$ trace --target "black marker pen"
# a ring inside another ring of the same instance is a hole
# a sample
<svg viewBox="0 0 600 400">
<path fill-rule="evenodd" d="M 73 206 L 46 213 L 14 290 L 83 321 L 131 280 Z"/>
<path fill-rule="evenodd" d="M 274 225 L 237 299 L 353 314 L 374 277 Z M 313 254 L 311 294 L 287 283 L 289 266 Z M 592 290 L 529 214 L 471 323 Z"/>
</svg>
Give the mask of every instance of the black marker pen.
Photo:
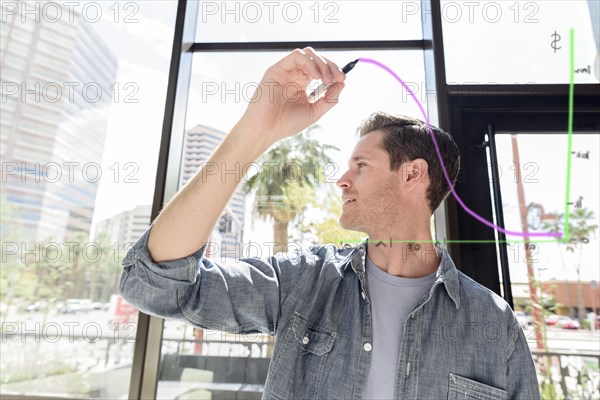
<svg viewBox="0 0 600 400">
<path fill-rule="evenodd" d="M 334 82 L 329 84 L 323 83 L 310 94 L 308 99 L 309 103 L 314 103 L 320 99 L 324 95 L 326 91 Z M 358 63 L 359 59 L 354 60 L 342 68 L 342 73 L 346 74 L 353 69 L 356 64 Z"/>
</svg>

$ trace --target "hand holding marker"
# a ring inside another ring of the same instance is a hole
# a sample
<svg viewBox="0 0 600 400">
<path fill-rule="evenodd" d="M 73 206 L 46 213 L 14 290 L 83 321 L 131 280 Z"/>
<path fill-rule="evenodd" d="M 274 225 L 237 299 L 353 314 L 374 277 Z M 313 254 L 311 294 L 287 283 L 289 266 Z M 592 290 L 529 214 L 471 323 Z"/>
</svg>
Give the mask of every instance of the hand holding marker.
<svg viewBox="0 0 600 400">
<path fill-rule="evenodd" d="M 309 103 L 314 103 L 320 99 L 325 93 L 328 88 L 336 82 L 332 82 L 328 84 L 327 83 L 323 83 L 310 94 L 308 99 Z M 357 59 L 349 63 L 341 69 L 343 73 L 346 74 L 353 69 L 356 64 L 358 63 L 359 59 Z"/>
</svg>

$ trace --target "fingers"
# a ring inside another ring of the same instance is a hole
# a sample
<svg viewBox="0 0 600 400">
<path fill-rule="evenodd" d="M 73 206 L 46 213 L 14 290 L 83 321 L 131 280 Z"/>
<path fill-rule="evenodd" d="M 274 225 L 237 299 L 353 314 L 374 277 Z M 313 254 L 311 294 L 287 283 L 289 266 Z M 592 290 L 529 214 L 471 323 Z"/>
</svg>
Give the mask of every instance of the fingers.
<svg viewBox="0 0 600 400">
<path fill-rule="evenodd" d="M 288 70 L 299 67 L 312 79 L 319 79 L 325 83 L 340 82 L 345 80 L 346 76 L 336 64 L 330 60 L 319 54 L 311 47 L 306 47 L 303 49 L 296 49 L 282 60 L 282 66 Z"/>
<path fill-rule="evenodd" d="M 339 101 L 339 97 L 341 92 L 346 85 L 342 82 L 335 82 L 327 91 L 325 96 L 316 103 L 314 104 L 317 116 L 319 118 L 336 105 Z"/>
<path fill-rule="evenodd" d="M 344 89 L 345 85 L 343 82 L 337 82 L 330 87 L 329 87 L 325 95 L 321 101 L 321 102 L 335 105 L 339 100 L 340 93 Z"/>
<path fill-rule="evenodd" d="M 335 63 L 327 58 L 323 56 L 320 56 L 323 60 L 328 66 L 333 79 L 331 80 L 334 82 L 342 82 L 346 79 L 346 75 L 342 72 L 341 67 L 340 67 Z"/>
<path fill-rule="evenodd" d="M 309 55 L 303 50 L 299 49 L 295 49 L 278 63 L 284 69 L 288 71 L 292 71 L 298 69 L 302 71 L 311 79 L 321 79 L 321 72 L 317 64 L 314 59 L 314 56 Z"/>
<path fill-rule="evenodd" d="M 314 61 L 318 67 L 321 74 L 321 78 L 322 82 L 327 83 L 331 83 L 337 81 L 339 77 L 336 76 L 335 71 L 337 70 L 337 66 L 331 61 L 326 59 L 315 51 L 312 47 L 307 47 L 302 50 L 309 56 L 309 61 Z"/>
</svg>

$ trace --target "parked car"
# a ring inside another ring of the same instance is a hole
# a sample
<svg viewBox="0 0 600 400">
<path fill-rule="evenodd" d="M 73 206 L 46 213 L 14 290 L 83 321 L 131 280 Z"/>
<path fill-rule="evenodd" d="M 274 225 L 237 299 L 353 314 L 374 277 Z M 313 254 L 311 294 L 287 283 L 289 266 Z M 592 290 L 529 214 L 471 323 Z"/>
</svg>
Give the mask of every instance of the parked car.
<svg viewBox="0 0 600 400">
<path fill-rule="evenodd" d="M 57 309 L 58 312 L 65 314 L 78 313 L 76 312 L 82 311 L 82 307 L 81 300 L 79 299 L 68 299 L 63 303 L 58 304 Z"/>
<path fill-rule="evenodd" d="M 68 299 L 64 302 L 57 303 L 57 311 L 64 314 L 71 313 L 84 312 L 96 310 L 100 309 L 104 310 L 108 310 L 108 304 L 105 303 L 95 302 L 89 299 Z"/>
<path fill-rule="evenodd" d="M 44 300 L 39 300 L 34 303 L 28 305 L 24 307 L 25 312 L 40 312 L 46 310 L 48 307 L 48 303 Z"/>
<path fill-rule="evenodd" d="M 563 329 L 579 329 L 580 327 L 579 322 L 567 316 L 559 316 L 559 317 L 555 325 Z"/>
<path fill-rule="evenodd" d="M 100 310 L 107 311 L 109 308 L 109 303 L 95 302 L 94 301 L 91 305 L 91 306 L 93 310 Z"/>
<path fill-rule="evenodd" d="M 81 299 L 80 301 L 79 299 L 80 309 L 82 311 L 89 311 L 93 310 L 93 304 L 92 300 L 88 299 Z"/>
<path fill-rule="evenodd" d="M 555 326 L 560 316 L 556 315 L 551 315 L 545 318 L 545 322 L 547 326 Z"/>
</svg>

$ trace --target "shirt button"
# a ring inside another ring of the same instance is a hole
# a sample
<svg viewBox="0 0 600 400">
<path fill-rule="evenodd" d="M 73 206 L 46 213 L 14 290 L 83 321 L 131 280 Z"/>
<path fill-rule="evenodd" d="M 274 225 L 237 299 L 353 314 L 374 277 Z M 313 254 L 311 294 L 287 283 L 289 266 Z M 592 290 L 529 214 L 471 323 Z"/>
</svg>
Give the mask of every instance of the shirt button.
<svg viewBox="0 0 600 400">
<path fill-rule="evenodd" d="M 371 343 L 367 343 L 369 342 L 365 343 L 363 347 L 364 347 L 364 350 L 368 352 L 372 350 L 372 347 Z"/>
<path fill-rule="evenodd" d="M 303 344 L 307 344 L 309 343 L 309 339 L 308 336 L 305 336 L 302 341 Z"/>
<path fill-rule="evenodd" d="M 361 292 L 361 295 L 364 300 L 365 298 L 366 297 L 364 292 Z"/>
</svg>

